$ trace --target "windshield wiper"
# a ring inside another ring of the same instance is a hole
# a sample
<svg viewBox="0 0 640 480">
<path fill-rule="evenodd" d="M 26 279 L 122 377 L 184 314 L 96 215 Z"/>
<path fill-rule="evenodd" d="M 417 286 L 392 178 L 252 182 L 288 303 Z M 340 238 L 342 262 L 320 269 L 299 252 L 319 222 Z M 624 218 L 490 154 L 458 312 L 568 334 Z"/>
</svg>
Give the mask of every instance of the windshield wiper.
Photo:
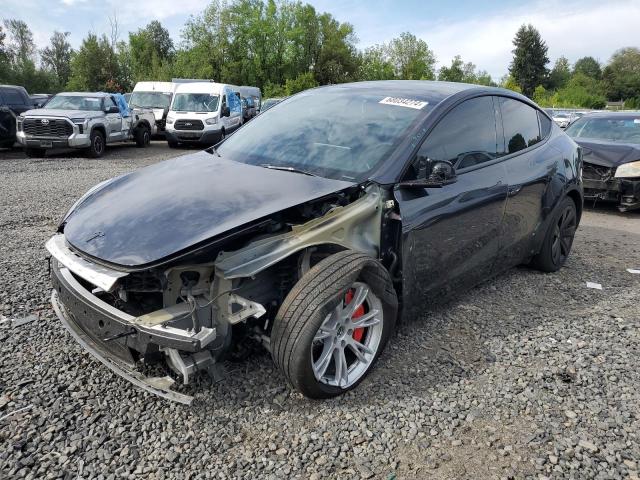
<svg viewBox="0 0 640 480">
<path fill-rule="evenodd" d="M 266 164 L 261 164 L 260 167 L 271 169 L 291 172 L 296 173 L 298 173 L 310 176 L 317 176 L 316 174 L 294 167 L 289 166 L 285 166 Z"/>
</svg>

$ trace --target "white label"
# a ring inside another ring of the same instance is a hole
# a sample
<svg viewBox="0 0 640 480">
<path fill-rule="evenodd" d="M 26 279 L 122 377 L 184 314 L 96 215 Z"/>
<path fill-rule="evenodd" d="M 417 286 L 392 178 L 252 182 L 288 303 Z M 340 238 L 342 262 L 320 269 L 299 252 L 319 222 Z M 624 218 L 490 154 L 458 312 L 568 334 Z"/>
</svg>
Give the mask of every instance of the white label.
<svg viewBox="0 0 640 480">
<path fill-rule="evenodd" d="M 382 100 L 378 103 L 382 104 L 398 106 L 406 107 L 414 109 L 421 109 L 428 105 L 428 102 L 404 98 L 396 97 L 387 97 Z"/>
<path fill-rule="evenodd" d="M 634 118 L 634 123 L 638 124 L 640 123 L 640 119 L 636 118 L 635 120 Z"/>
<path fill-rule="evenodd" d="M 602 290 L 602 285 L 598 283 L 592 282 L 586 282 L 586 286 L 589 288 L 600 290 Z"/>
<path fill-rule="evenodd" d="M 628 272 L 632 274 L 640 274 L 640 269 L 634 269 L 631 268 L 627 269 L 627 273 Z"/>
</svg>

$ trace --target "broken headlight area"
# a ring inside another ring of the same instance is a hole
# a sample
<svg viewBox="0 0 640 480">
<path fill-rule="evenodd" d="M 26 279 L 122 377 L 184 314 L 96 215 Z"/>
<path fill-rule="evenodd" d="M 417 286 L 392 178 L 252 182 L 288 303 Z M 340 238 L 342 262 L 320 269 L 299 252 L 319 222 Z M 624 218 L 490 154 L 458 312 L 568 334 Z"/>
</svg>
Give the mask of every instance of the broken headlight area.
<svg viewBox="0 0 640 480">
<path fill-rule="evenodd" d="M 137 364 L 164 361 L 184 384 L 190 384 L 197 372 L 204 370 L 214 375 L 217 360 L 230 344 L 233 326 L 251 320 L 260 319 L 267 311 L 261 304 L 235 292 L 242 290 L 241 281 L 232 282 L 215 277 L 213 265 L 205 265 L 177 267 L 164 272 L 133 273 L 120 279 L 112 291 L 107 291 L 86 280 L 58 261 L 54 261 L 52 271 L 54 291 L 52 300 L 59 316 L 67 328 L 88 351 L 127 379 L 140 374 Z M 157 394 L 179 401 L 168 388 L 162 389 L 158 387 L 159 380 L 141 377 L 138 385 Z M 154 385 L 145 384 L 150 380 Z"/>
<path fill-rule="evenodd" d="M 606 167 L 585 163 L 583 169 L 583 176 L 584 196 L 586 200 L 613 202 L 618 203 L 618 208 L 622 211 L 634 210 L 640 207 L 640 178 L 621 178 L 616 175 L 616 168 Z"/>
<path fill-rule="evenodd" d="M 366 191 L 359 188 L 280 212 L 237 235 L 231 235 L 225 240 L 194 250 L 189 254 L 144 269 L 126 272 L 98 263 L 72 248 L 61 232 L 48 241 L 47 248 L 52 255 L 53 304 L 61 321 L 82 346 L 115 372 L 142 388 L 169 399 L 189 403 L 185 396 L 170 389 L 174 377 L 184 384 L 192 383 L 195 376 L 203 371 L 215 377 L 220 359 L 241 337 L 252 337 L 268 349 L 272 321 L 284 299 L 305 272 L 327 255 L 343 248 L 355 248 L 377 256 L 382 198 L 377 186 Z M 166 365 L 173 371 L 173 377 L 147 377 L 139 369 L 155 363 Z"/>
</svg>

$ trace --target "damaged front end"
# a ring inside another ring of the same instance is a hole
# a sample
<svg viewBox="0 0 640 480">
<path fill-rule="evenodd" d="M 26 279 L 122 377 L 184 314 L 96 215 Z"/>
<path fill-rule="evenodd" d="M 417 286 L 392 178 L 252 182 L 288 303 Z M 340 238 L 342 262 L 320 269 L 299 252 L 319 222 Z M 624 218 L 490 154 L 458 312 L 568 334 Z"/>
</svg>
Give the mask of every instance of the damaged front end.
<svg viewBox="0 0 640 480">
<path fill-rule="evenodd" d="M 613 202 L 617 203 L 619 210 L 623 212 L 634 210 L 640 208 L 640 178 L 624 178 L 616 175 L 616 167 L 601 166 L 585 162 L 583 168 L 583 174 L 584 196 L 585 200 Z"/>
<path fill-rule="evenodd" d="M 170 376 L 149 376 L 142 373 L 148 364 L 165 362 L 184 384 L 189 384 L 198 372 L 203 371 L 215 376 L 220 357 L 232 344 L 239 329 L 258 340 L 268 348 L 271 323 L 286 294 L 322 253 L 348 248 L 379 257 L 381 221 L 385 192 L 375 184 L 365 188 L 357 186 L 261 219 L 244 237 L 229 236 L 234 240 L 214 242 L 187 255 L 140 270 L 125 271 L 100 263 L 78 252 L 66 240 L 63 232 L 49 239 L 46 246 L 52 257 L 52 302 L 57 315 L 78 343 L 114 372 L 147 391 L 177 402 L 190 404 L 193 398 L 171 389 L 174 379 Z"/>
</svg>

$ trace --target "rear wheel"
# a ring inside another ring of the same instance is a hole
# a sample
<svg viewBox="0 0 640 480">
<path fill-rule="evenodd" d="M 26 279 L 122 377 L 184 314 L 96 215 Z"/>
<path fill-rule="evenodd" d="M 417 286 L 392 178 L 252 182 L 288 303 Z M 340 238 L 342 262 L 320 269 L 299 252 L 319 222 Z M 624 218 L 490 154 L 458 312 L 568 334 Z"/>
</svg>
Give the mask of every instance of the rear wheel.
<svg viewBox="0 0 640 480">
<path fill-rule="evenodd" d="M 101 131 L 97 130 L 93 130 L 90 136 L 90 140 L 91 144 L 88 150 L 88 153 L 91 158 L 99 158 L 103 156 L 105 151 L 105 140 L 104 136 Z"/>
<path fill-rule="evenodd" d="M 397 299 L 387 270 L 376 260 L 366 255 L 351 251 L 343 251 L 327 257 L 309 270 L 288 294 L 275 319 L 271 337 L 271 347 L 273 360 L 293 386 L 306 396 L 312 398 L 330 398 L 341 394 L 356 387 L 367 375 L 383 350 L 394 328 L 397 309 Z"/>
<path fill-rule="evenodd" d="M 560 269 L 566 262 L 571 250 L 577 226 L 577 215 L 575 203 L 571 198 L 565 197 L 543 241 L 543 245 L 540 251 L 533 259 L 531 263 L 533 267 L 545 272 L 554 272 Z"/>
<path fill-rule="evenodd" d="M 148 147 L 150 143 L 151 135 L 149 128 L 142 126 L 137 129 L 135 135 L 136 147 L 141 148 Z"/>
<path fill-rule="evenodd" d="M 25 152 L 28 158 L 41 158 L 45 157 L 46 151 L 46 149 L 39 148 L 35 148 L 27 147 L 29 148 L 25 148 Z"/>
</svg>

